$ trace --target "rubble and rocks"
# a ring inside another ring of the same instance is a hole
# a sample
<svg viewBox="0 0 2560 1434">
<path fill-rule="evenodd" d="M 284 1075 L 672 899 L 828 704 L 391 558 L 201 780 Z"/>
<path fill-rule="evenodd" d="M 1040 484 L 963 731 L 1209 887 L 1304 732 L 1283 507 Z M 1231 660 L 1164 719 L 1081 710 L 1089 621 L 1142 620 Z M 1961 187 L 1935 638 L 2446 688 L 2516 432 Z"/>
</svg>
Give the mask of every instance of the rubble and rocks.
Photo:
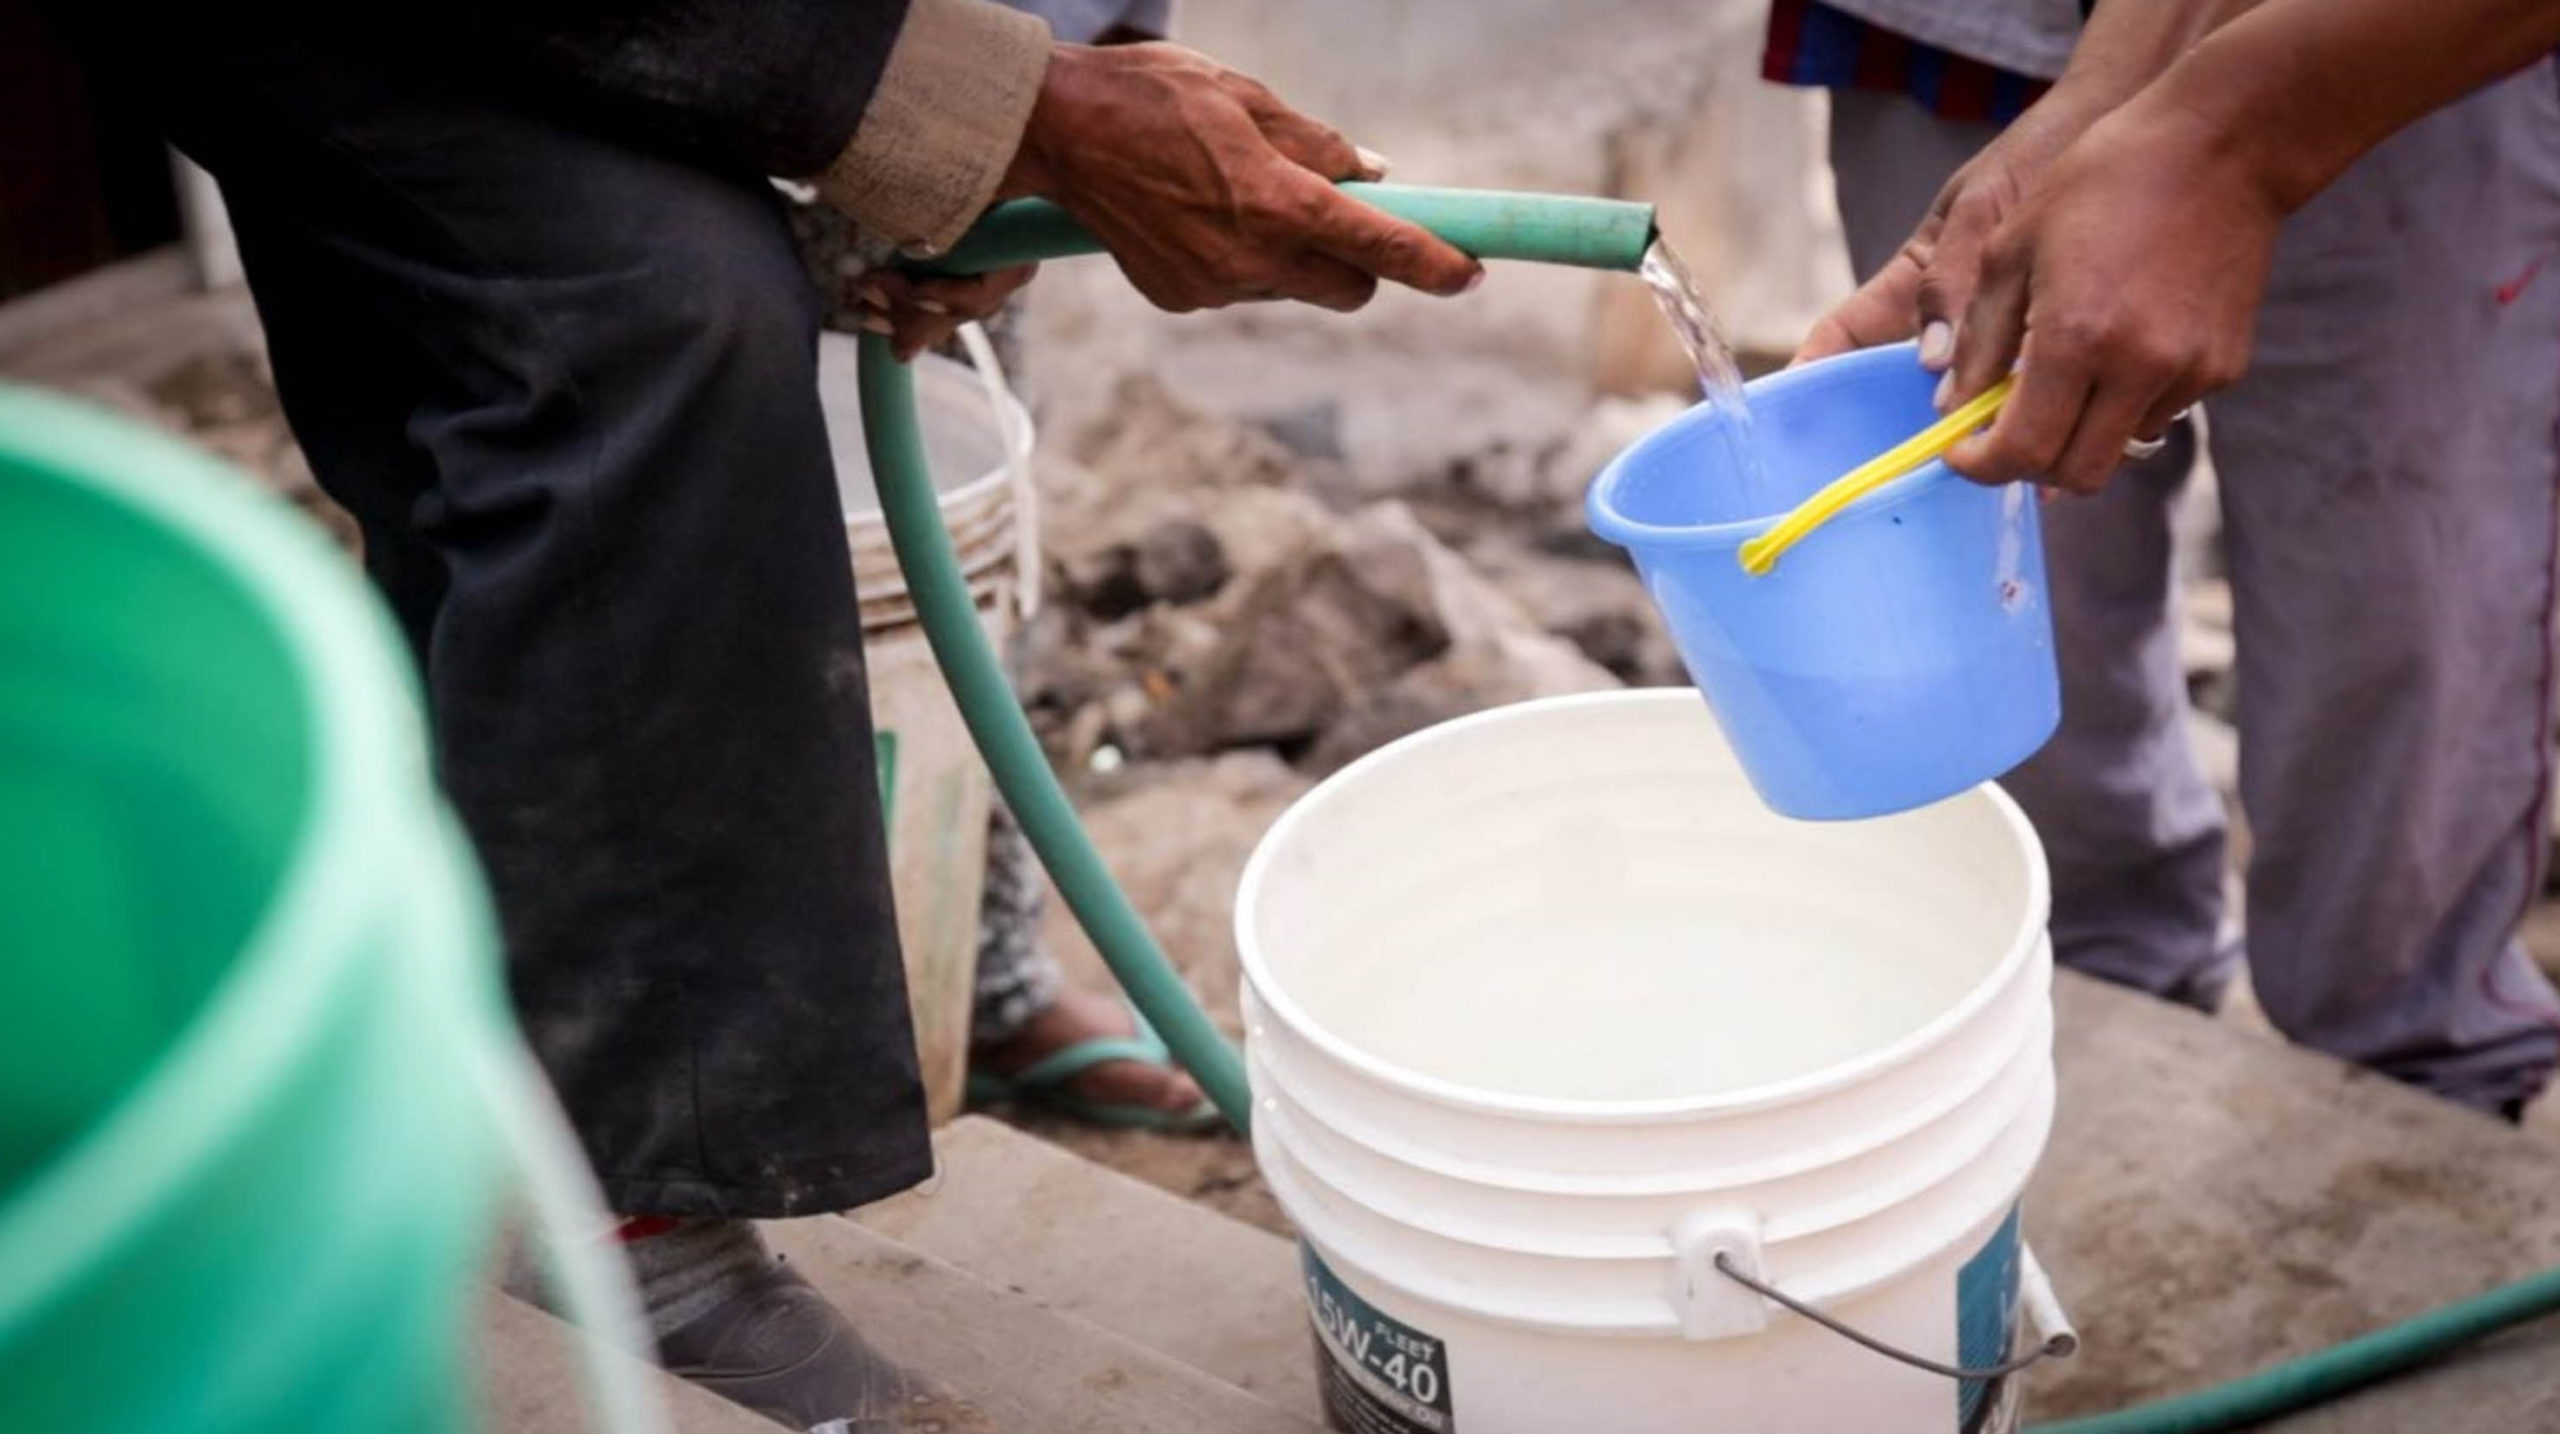
<svg viewBox="0 0 2560 1434">
<path fill-rule="evenodd" d="M 1510 443 L 1497 443 L 1452 463 L 1447 482 L 1413 500 L 1422 520 L 1496 587 L 1523 606 L 1541 629 L 1570 641 L 1584 656 L 1629 685 L 1670 685 L 1686 680 L 1676 654 L 1625 554 L 1590 533 L 1583 517 L 1583 494 L 1606 462 L 1634 440 L 1682 411 L 1683 400 L 1668 394 L 1634 399 L 1602 398 L 1567 432 L 1528 455 Z"/>
<path fill-rule="evenodd" d="M 1367 694 L 1448 651 L 1454 639 L 1433 580 L 1427 537 L 1400 506 L 1384 505 L 1349 518 L 1318 542 L 1258 576 L 1226 617 L 1219 644 L 1200 671 L 1185 675 L 1179 699 L 1167 708 L 1156 745 L 1165 754 L 1192 755 L 1255 745 L 1302 752 Z"/>
<path fill-rule="evenodd" d="M 1201 413 L 1143 377 L 1124 382 L 1118 420 L 1084 433 L 1045 491 L 1044 540 L 1064 603 L 1031 628 L 1025 648 L 1025 695 L 1062 766 L 1082 768 L 1104 747 L 1132 760 L 1164 760 L 1262 748 L 1319 774 L 1407 731 L 1498 702 L 1609 686 L 1642 669 L 1641 592 L 1619 566 L 1537 555 L 1536 542 L 1568 512 L 1544 474 L 1507 480 L 1490 500 L 1469 502 L 1471 464 L 1454 464 L 1412 504 L 1389 497 L 1337 510 L 1321 496 L 1332 460 L 1298 452 L 1263 426 Z M 1511 528 L 1518 536 L 1485 539 L 1518 572 L 1541 568 L 1547 613 L 1528 610 L 1447 541 Z M 1566 633 L 1584 634 L 1617 659 L 1620 672 L 1593 660 Z M 1548 444 L 1547 465 L 1571 446 Z"/>
<path fill-rule="evenodd" d="M 1070 600 L 1090 615 L 1108 622 L 1159 602 L 1183 605 L 1208 599 L 1222 589 L 1232 575 L 1224 547 L 1213 530 L 1189 518 L 1170 518 L 1129 542 L 1116 542 L 1061 569 L 1065 588 Z"/>
</svg>

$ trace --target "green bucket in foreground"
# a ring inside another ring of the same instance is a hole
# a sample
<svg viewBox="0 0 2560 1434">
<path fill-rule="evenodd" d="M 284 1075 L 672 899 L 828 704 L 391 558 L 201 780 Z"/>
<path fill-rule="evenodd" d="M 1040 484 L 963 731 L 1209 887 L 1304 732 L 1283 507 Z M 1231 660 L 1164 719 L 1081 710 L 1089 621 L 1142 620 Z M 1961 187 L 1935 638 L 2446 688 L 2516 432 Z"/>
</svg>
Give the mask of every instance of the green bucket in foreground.
<svg viewBox="0 0 2560 1434">
<path fill-rule="evenodd" d="M 0 1430 L 458 1430 L 472 1415 L 464 1330 L 507 1172 L 479 1071 L 515 1041 L 497 980 L 494 933 L 476 871 L 432 784 L 418 704 L 388 616 L 324 541 L 215 461 L 134 424 L 61 400 L 0 387 L 0 1156 Z"/>
</svg>

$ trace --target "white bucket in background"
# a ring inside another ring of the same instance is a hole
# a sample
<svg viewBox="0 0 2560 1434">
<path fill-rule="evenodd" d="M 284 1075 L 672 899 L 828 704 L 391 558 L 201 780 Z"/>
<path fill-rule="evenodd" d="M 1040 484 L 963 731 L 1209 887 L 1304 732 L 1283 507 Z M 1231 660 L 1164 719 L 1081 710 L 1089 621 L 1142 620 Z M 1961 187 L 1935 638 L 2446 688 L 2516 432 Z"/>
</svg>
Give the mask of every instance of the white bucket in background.
<svg viewBox="0 0 2560 1434">
<path fill-rule="evenodd" d="M 820 387 L 860 600 L 872 711 L 889 815 L 889 850 L 897 918 L 929 1110 L 936 1123 L 957 1115 L 963 1106 L 992 782 L 930 652 L 890 543 L 864 446 L 852 336 L 830 332 L 820 335 Z M 1000 651 L 1033 600 L 1038 567 L 1028 470 L 1034 435 L 1029 414 L 1005 386 L 984 340 L 973 328 L 964 331 L 979 370 L 924 354 L 913 364 L 918 418 L 940 509 L 990 637 Z"/>
<path fill-rule="evenodd" d="M 1910 814 L 1854 824 L 1793 823 L 1762 807 L 1697 693 L 1684 689 L 1571 696 L 1498 709 L 1412 735 L 1343 770 L 1291 807 L 1260 844 L 1244 876 L 1237 914 L 1257 1161 L 1301 1233 L 1320 1372 L 1335 1427 L 1367 1434 L 1549 1434 L 1585 1430 L 1624 1434 L 1977 1434 L 2015 1427 L 2014 1381 L 1960 1382 L 1888 1360 L 1773 1304 L 1715 1269 L 1716 1256 L 1859 1329 L 1922 1357 L 1978 1369 L 2006 1358 L 2019 1321 L 2018 1198 L 2044 1147 L 2054 1101 L 2046 867 L 2030 826 L 1992 786 Z"/>
</svg>

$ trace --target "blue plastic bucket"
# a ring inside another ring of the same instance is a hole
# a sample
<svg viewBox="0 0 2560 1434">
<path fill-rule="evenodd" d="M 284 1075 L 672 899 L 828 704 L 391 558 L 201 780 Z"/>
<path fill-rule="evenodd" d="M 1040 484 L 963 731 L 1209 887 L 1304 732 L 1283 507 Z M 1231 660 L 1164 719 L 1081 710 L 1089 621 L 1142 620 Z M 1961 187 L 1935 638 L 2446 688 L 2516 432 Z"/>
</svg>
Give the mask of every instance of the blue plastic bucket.
<svg viewBox="0 0 2560 1434">
<path fill-rule="evenodd" d="M 2033 753 L 2057 727 L 2060 703 L 2036 497 L 2026 484 L 1983 488 L 1934 461 L 1858 502 L 1799 544 L 1764 578 L 1744 573 L 1736 551 L 1809 493 L 1933 422 L 1936 376 L 1921 369 L 1909 344 L 1855 353 L 1769 375 L 1748 385 L 1750 440 L 1763 468 L 1744 490 L 1729 412 L 1697 406 L 1619 454 L 1591 487 L 1586 510 L 1595 533 L 1629 550 L 1684 660 L 1765 803 L 1784 815 L 1808 819 L 1869 818 L 1933 803 L 2001 775 Z"/>
</svg>

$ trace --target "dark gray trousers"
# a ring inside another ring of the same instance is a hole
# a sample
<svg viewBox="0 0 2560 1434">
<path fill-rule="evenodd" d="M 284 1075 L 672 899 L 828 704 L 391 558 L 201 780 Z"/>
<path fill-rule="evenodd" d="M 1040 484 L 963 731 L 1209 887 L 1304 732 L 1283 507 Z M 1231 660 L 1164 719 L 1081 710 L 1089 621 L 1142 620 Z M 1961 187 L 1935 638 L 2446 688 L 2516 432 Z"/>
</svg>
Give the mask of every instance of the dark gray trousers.
<svg viewBox="0 0 2560 1434">
<path fill-rule="evenodd" d="M 218 177 L 235 221 L 287 413 L 322 483 L 362 524 L 367 563 L 413 641 L 432 708 L 440 768 L 496 889 L 516 1007 L 618 1211 L 775 1217 L 850 1207 L 921 1180 L 931 1165 L 886 871 L 857 609 L 815 382 L 816 303 L 769 185 L 711 156 L 660 152 L 555 118 L 497 78 L 421 62 L 364 41 L 242 28 L 201 41 L 168 83 L 175 139 Z"/>
</svg>

